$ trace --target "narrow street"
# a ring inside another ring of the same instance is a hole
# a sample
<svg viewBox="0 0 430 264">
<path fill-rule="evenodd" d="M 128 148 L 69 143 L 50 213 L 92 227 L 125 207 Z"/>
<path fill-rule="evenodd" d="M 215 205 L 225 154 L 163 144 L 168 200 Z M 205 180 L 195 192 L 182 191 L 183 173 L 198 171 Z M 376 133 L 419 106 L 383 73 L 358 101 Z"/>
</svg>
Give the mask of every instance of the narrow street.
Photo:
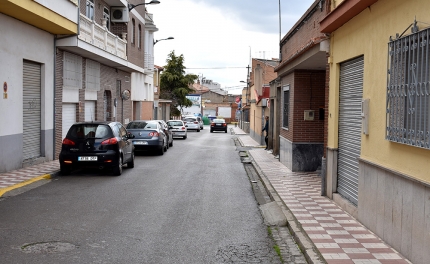
<svg viewBox="0 0 430 264">
<path fill-rule="evenodd" d="M 274 230 L 267 228 L 262 217 L 248 177 L 230 133 L 210 133 L 207 127 L 200 132 L 189 132 L 187 140 L 175 139 L 173 146 L 162 156 L 145 153 L 136 156 L 135 169 L 125 169 L 122 176 L 117 177 L 94 171 L 77 171 L 68 176 L 59 176 L 49 183 L 26 192 L 0 201 L 0 254 L 4 263 L 196 263 L 282 263 L 275 250 L 275 243 L 271 236 Z"/>
</svg>

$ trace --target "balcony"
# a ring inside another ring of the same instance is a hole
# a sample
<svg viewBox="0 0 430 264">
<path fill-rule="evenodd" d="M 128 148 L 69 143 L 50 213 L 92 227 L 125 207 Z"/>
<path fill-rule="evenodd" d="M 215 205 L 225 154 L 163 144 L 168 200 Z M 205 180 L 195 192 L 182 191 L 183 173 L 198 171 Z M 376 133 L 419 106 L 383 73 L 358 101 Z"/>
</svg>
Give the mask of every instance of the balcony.
<svg viewBox="0 0 430 264">
<path fill-rule="evenodd" d="M 154 55 L 147 52 L 145 52 L 144 59 L 144 67 L 145 71 L 153 72 L 154 68 Z"/>
<path fill-rule="evenodd" d="M 107 52 L 125 60 L 127 60 L 126 49 L 127 42 L 126 41 L 111 33 L 108 29 L 97 24 L 92 20 L 91 20 L 84 15 L 80 13 L 80 30 L 78 38 L 81 40 L 91 44 Z"/>
</svg>

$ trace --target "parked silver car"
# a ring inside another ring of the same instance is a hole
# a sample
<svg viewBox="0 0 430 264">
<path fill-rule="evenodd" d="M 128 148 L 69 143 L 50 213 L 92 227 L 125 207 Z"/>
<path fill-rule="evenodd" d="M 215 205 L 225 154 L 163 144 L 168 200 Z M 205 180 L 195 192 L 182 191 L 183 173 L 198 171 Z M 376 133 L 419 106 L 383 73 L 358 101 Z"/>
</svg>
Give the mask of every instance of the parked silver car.
<svg viewBox="0 0 430 264">
<path fill-rule="evenodd" d="M 187 137 L 187 129 L 185 126 L 184 121 L 180 120 L 170 120 L 166 122 L 169 127 L 169 129 L 172 133 L 172 137 L 180 137 L 184 139 L 188 138 Z"/>
</svg>

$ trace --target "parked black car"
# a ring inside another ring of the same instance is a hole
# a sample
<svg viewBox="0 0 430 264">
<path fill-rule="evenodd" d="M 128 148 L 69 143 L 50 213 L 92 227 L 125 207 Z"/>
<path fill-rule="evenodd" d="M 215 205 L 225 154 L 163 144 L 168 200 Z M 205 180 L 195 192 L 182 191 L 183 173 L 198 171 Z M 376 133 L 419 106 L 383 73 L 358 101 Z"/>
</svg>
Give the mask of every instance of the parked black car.
<svg viewBox="0 0 430 264">
<path fill-rule="evenodd" d="M 128 168 L 134 168 L 134 147 L 131 141 L 134 136 L 128 133 L 122 124 L 118 122 L 81 122 L 72 125 L 62 143 L 62 149 L 59 155 L 60 167 L 61 173 L 67 175 L 74 169 L 86 167 L 92 167 L 102 169 L 112 169 L 114 175 L 122 175 L 123 164 L 127 164 Z"/>
<path fill-rule="evenodd" d="M 167 151 L 169 144 L 168 140 L 169 140 L 168 136 L 166 135 L 162 126 L 159 121 L 155 120 L 135 120 L 127 124 L 127 128 L 129 132 L 134 135 L 134 139 L 132 141 L 136 151 L 156 151 L 159 155 L 163 155 L 165 151 Z"/>
<path fill-rule="evenodd" d="M 210 132 L 212 133 L 214 131 L 225 131 L 223 132 L 227 133 L 227 125 L 224 119 L 213 119 L 210 126 Z"/>
</svg>

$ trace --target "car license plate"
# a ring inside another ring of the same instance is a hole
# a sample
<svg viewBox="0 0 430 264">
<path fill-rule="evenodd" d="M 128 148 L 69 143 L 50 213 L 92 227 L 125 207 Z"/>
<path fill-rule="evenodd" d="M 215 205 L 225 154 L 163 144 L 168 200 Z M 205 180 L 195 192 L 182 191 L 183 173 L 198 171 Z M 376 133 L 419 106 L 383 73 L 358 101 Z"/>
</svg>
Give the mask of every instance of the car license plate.
<svg viewBox="0 0 430 264">
<path fill-rule="evenodd" d="M 134 141 L 133 143 L 136 145 L 146 145 L 149 143 L 145 141 Z"/>
<path fill-rule="evenodd" d="M 79 156 L 78 159 L 78 161 L 97 161 L 97 156 Z"/>
<path fill-rule="evenodd" d="M 216 124 L 216 126 L 222 126 L 222 124 Z"/>
</svg>

